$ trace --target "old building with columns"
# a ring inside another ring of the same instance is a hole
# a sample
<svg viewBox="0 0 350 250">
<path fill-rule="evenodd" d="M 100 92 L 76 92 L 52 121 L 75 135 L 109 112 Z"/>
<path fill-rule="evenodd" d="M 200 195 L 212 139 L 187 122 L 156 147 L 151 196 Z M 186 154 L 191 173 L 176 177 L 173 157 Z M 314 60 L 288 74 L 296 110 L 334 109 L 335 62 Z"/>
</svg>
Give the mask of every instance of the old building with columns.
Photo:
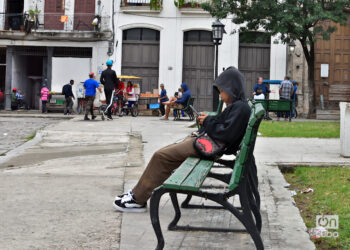
<svg viewBox="0 0 350 250">
<path fill-rule="evenodd" d="M 106 0 L 0 0 L 0 48 L 0 89 L 6 93 L 5 109 L 10 109 L 10 93 L 13 88 L 20 88 L 25 94 L 26 101 L 32 109 L 37 109 L 39 105 L 39 94 L 42 83 L 46 81 L 50 90 L 60 92 L 64 84 L 68 83 L 70 79 L 80 82 L 86 80 L 89 72 L 93 71 L 98 74 L 104 67 L 104 63 L 113 54 L 114 46 L 114 32 L 112 23 L 113 19 L 113 1 Z"/>
</svg>

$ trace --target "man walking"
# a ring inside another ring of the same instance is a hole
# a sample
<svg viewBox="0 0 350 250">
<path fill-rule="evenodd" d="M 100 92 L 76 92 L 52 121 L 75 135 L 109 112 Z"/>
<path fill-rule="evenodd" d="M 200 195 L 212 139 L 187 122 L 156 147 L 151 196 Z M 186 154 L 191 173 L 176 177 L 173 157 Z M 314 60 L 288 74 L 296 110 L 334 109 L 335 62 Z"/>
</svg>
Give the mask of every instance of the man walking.
<svg viewBox="0 0 350 250">
<path fill-rule="evenodd" d="M 294 89 L 294 88 L 289 76 L 285 76 L 284 79 L 285 80 L 281 82 L 279 89 L 280 100 L 290 100 L 292 95 L 293 95 Z M 281 112 L 277 112 L 277 120 L 279 121 L 281 116 Z M 289 112 L 286 112 L 284 116 L 286 121 L 289 115 L 290 115 Z"/>
<path fill-rule="evenodd" d="M 70 80 L 70 83 L 63 86 L 62 93 L 63 94 L 65 95 L 65 102 L 64 115 L 70 115 L 72 114 L 73 100 L 75 98 L 72 91 L 72 87 L 74 84 L 74 80 Z"/>
<path fill-rule="evenodd" d="M 91 72 L 89 75 L 89 79 L 85 81 L 84 85 L 85 91 L 85 97 L 87 105 L 86 107 L 84 120 L 90 120 L 88 117 L 89 111 L 91 114 L 91 118 L 93 121 L 96 117 L 93 112 L 93 103 L 95 98 L 96 92 L 96 88 L 98 89 L 101 94 L 102 92 L 101 87 L 100 87 L 98 82 L 94 79 L 94 72 Z"/>
<path fill-rule="evenodd" d="M 160 83 L 160 87 L 161 91 L 159 99 L 160 101 L 160 107 L 161 115 L 164 116 L 165 114 L 165 107 L 164 102 L 167 102 L 169 100 L 167 96 L 167 93 L 164 87 L 164 86 L 163 82 L 161 85 Z"/>
<path fill-rule="evenodd" d="M 117 76 L 115 71 L 113 69 L 112 71 L 113 61 L 111 60 L 106 61 L 107 69 L 103 71 L 100 78 L 100 82 L 104 85 L 104 91 L 105 93 L 107 106 L 109 106 L 111 102 L 112 93 L 114 89 L 117 85 Z M 111 109 L 112 107 L 110 106 L 107 111 L 107 120 L 112 120 Z"/>
</svg>

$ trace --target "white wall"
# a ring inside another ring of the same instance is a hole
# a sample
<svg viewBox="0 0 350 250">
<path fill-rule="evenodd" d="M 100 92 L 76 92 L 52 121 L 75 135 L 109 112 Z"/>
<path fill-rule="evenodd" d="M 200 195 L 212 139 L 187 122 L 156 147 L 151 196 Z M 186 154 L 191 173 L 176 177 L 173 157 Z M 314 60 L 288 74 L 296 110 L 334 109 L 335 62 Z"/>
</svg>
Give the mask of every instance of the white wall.
<svg viewBox="0 0 350 250">
<path fill-rule="evenodd" d="M 5 0 L 0 0 L 0 13 L 5 13 L 6 11 Z M 5 15 L 0 15 L 0 30 L 3 30 L 5 25 Z"/>
<path fill-rule="evenodd" d="M 160 31 L 160 47 L 159 70 L 159 80 L 158 84 L 165 83 L 168 93 L 174 93 L 182 82 L 183 59 L 183 35 L 185 31 L 192 30 L 206 30 L 211 31 L 211 26 L 214 19 L 210 16 L 206 14 L 183 14 L 174 5 L 173 1 L 163 1 L 163 9 L 159 14 L 141 13 L 123 13 L 120 9 L 120 0 L 116 4 L 115 26 L 116 32 L 116 39 L 118 42 L 118 46 L 112 58 L 117 62 L 114 68 L 119 74 L 121 72 L 122 50 L 122 36 L 123 30 L 133 28 L 150 28 Z M 230 66 L 238 67 L 239 45 L 239 36 L 237 33 L 231 34 L 231 32 L 238 27 L 228 18 L 220 21 L 225 25 L 226 34 L 224 36 L 222 44 L 219 47 L 219 58 L 218 70 L 220 75 L 223 68 Z M 281 79 L 285 75 L 286 55 L 285 45 L 281 45 L 271 44 L 271 56 L 270 79 Z M 170 66 L 173 70 L 168 70 Z"/>
<path fill-rule="evenodd" d="M 88 79 L 88 75 L 91 70 L 91 59 L 87 58 L 79 58 L 57 57 L 53 57 L 52 60 L 52 91 L 57 92 L 61 92 L 64 85 L 68 83 L 72 79 L 77 83 L 84 81 Z M 75 89 L 73 89 L 73 93 L 75 93 Z"/>
</svg>

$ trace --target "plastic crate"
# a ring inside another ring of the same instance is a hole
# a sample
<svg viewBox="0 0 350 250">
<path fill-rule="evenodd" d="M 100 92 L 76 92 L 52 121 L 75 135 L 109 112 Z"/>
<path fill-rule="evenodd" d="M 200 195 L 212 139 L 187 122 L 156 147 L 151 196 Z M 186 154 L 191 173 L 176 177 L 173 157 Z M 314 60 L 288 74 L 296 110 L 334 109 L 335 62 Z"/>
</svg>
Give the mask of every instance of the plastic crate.
<svg viewBox="0 0 350 250">
<path fill-rule="evenodd" d="M 149 109 L 159 109 L 160 108 L 160 104 L 158 103 L 154 103 L 156 104 L 149 104 Z"/>
<path fill-rule="evenodd" d="M 64 101 L 62 100 L 56 100 L 56 104 L 64 104 Z"/>
</svg>

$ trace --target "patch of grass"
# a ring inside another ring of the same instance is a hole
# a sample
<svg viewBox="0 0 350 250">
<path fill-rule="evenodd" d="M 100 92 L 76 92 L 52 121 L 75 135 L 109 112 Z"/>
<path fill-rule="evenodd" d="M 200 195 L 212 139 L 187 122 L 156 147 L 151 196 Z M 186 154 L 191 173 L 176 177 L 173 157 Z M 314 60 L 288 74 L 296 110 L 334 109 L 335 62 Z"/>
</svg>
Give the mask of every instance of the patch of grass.
<svg viewBox="0 0 350 250">
<path fill-rule="evenodd" d="M 274 121 L 263 121 L 259 127 L 259 131 L 263 137 L 293 137 L 316 138 L 340 138 L 340 122 L 294 122 L 278 121 L 280 122 Z"/>
<path fill-rule="evenodd" d="M 316 215 L 339 215 L 339 229 L 335 230 L 339 233 L 339 238 L 322 238 L 314 240 L 318 250 L 319 249 L 350 249 L 350 168 L 331 167 L 327 168 L 301 167 L 297 167 L 294 173 L 285 173 L 284 175 L 286 180 L 291 184 L 290 189 L 297 191 L 297 195 L 294 198 L 308 229 L 316 227 Z M 310 187 L 314 189 L 314 193 L 301 194 L 300 190 Z"/>
<path fill-rule="evenodd" d="M 32 135 L 26 138 L 26 142 L 30 141 L 30 140 L 34 139 L 35 135 L 36 137 L 36 133 L 35 131 Z"/>
</svg>

